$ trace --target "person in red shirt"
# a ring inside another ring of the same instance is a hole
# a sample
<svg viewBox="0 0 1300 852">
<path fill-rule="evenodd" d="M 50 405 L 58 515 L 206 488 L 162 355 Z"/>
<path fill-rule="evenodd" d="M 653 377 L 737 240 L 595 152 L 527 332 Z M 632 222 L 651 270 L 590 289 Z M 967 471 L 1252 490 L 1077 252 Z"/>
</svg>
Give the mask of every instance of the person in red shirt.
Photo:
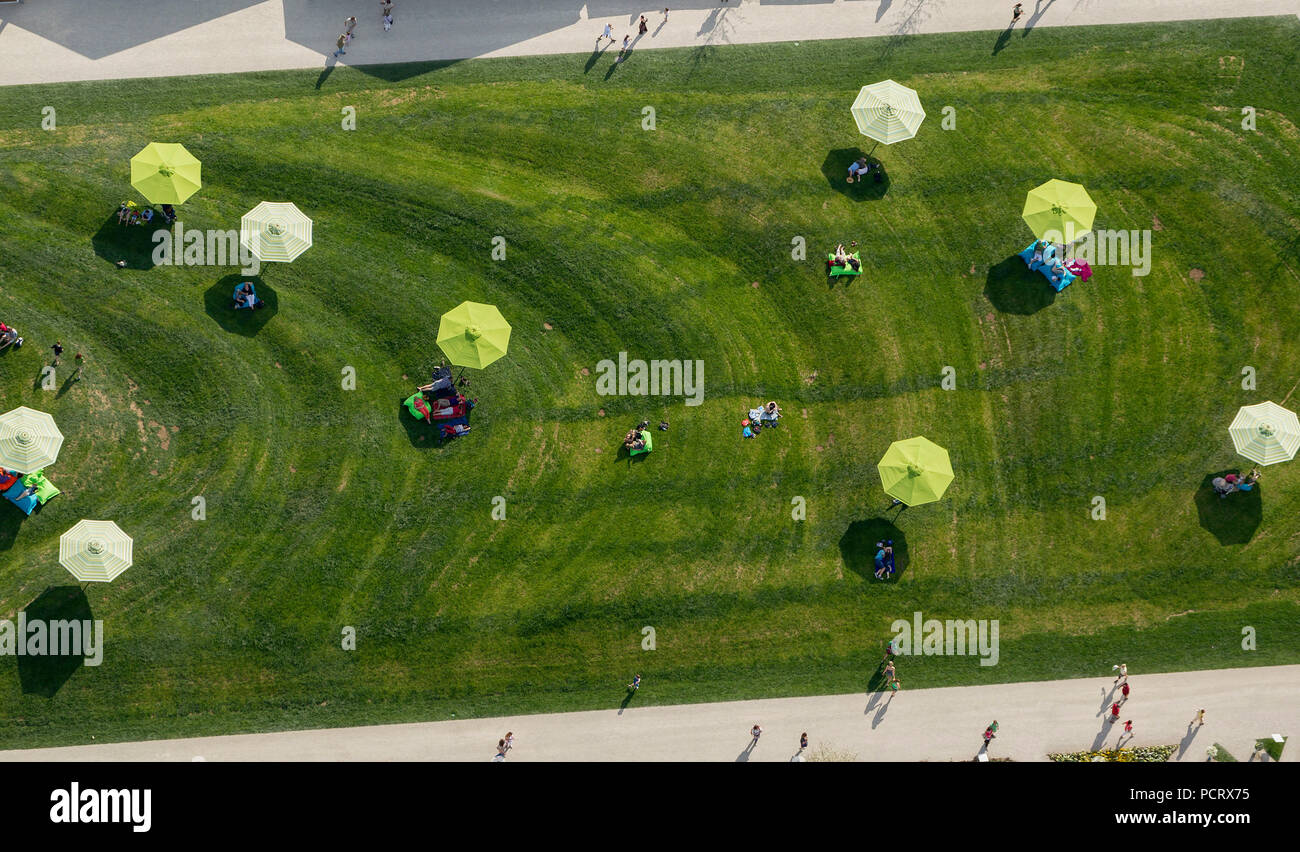
<svg viewBox="0 0 1300 852">
<path fill-rule="evenodd" d="M 1116 702 L 1112 704 L 1111 709 L 1110 721 L 1113 722 L 1117 721 L 1120 713 L 1120 704 Z"/>
<path fill-rule="evenodd" d="M 1122 696 L 1121 703 L 1126 702 L 1129 696 L 1130 691 L 1130 687 L 1127 681 L 1122 685 L 1121 692 Z"/>
</svg>

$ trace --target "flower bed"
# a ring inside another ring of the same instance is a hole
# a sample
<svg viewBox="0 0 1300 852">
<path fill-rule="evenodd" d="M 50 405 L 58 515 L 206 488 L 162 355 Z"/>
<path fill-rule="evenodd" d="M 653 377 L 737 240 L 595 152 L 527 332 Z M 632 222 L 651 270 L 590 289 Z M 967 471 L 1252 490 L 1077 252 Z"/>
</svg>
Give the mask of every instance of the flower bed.
<svg viewBox="0 0 1300 852">
<path fill-rule="evenodd" d="M 1048 758 L 1055 762 L 1166 762 L 1177 749 L 1176 745 L 1156 746 L 1097 751 L 1088 751 L 1069 753 L 1049 753 Z"/>
</svg>

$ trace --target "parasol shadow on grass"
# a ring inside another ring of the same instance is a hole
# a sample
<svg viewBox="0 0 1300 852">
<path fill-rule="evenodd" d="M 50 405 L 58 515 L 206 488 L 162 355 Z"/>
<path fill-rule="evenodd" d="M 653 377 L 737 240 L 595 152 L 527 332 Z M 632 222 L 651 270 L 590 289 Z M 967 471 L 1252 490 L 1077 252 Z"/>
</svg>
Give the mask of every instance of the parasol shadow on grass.
<svg viewBox="0 0 1300 852">
<path fill-rule="evenodd" d="M 114 265 L 121 261 L 126 261 L 126 269 L 147 270 L 154 268 L 153 252 L 156 244 L 153 240 L 153 232 L 159 229 L 152 225 L 128 225 L 119 223 L 116 210 L 105 221 L 92 238 L 91 242 L 96 255 Z"/>
<path fill-rule="evenodd" d="M 888 174 L 880 160 L 874 157 L 867 158 L 873 169 L 872 174 L 866 177 L 860 182 L 847 183 L 849 165 L 866 154 L 858 147 L 830 150 L 822 165 L 822 172 L 832 189 L 855 201 L 872 200 L 879 200 L 887 193 L 891 182 Z M 875 178 L 878 174 L 881 178 L 878 183 Z"/>
<path fill-rule="evenodd" d="M 1213 479 L 1241 471 L 1233 469 L 1207 474 L 1193 496 L 1201 527 L 1213 535 L 1222 546 L 1245 544 L 1251 541 L 1262 520 L 1262 504 L 1261 487 L 1258 483 L 1249 491 L 1237 491 L 1222 498 L 1214 491 Z"/>
<path fill-rule="evenodd" d="M 12 548 L 22 526 L 23 516 L 16 507 L 8 506 L 0 506 L 0 551 L 6 551 Z"/>
<path fill-rule="evenodd" d="M 988 269 L 984 293 L 995 309 L 1003 313 L 1031 315 L 1053 304 L 1057 294 L 1040 273 L 1029 270 L 1019 255 L 1012 255 Z"/>
<path fill-rule="evenodd" d="M 398 413 L 399 420 L 405 431 L 412 447 L 419 449 L 431 449 L 441 446 L 441 442 L 438 427 L 414 417 L 404 403 L 405 396 L 397 401 Z"/>
<path fill-rule="evenodd" d="M 18 657 L 18 671 L 22 693 L 52 698 L 74 673 L 85 664 L 81 650 L 68 654 L 23 655 Z M 79 586 L 59 586 L 48 588 L 24 609 L 28 623 L 39 620 L 48 625 L 56 621 L 67 622 L 93 623 L 94 617 L 83 589 Z"/>
<path fill-rule="evenodd" d="M 278 294 L 258 276 L 248 276 L 234 274 L 225 276 L 204 292 L 204 311 L 225 331 L 247 337 L 254 337 L 278 312 Z M 253 284 L 257 297 L 263 301 L 264 307 L 255 310 L 234 308 L 233 295 L 235 288 L 246 280 Z"/>
<path fill-rule="evenodd" d="M 845 566 L 851 571 L 874 583 L 878 582 L 875 577 L 874 557 L 877 550 L 876 543 L 892 539 L 895 564 L 895 574 L 885 582 L 897 582 L 906 570 L 910 561 L 905 533 L 891 521 L 881 516 L 873 519 L 853 521 L 839 541 L 839 547 Z"/>
</svg>

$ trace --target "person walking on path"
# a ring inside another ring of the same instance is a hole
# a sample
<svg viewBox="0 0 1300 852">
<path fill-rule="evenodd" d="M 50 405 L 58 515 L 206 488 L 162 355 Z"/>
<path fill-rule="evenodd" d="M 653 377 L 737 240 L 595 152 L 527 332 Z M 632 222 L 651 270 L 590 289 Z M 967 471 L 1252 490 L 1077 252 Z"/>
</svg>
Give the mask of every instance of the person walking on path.
<svg viewBox="0 0 1300 852">
<path fill-rule="evenodd" d="M 1109 720 L 1112 724 L 1117 721 L 1120 713 L 1120 705 L 1118 702 L 1114 702 L 1111 706 Z"/>
<path fill-rule="evenodd" d="M 634 677 L 631 683 L 627 684 L 628 691 L 634 691 L 638 690 L 641 682 L 641 676 L 638 674 L 634 674 Z"/>
<path fill-rule="evenodd" d="M 638 24 L 638 31 L 639 35 L 644 35 L 648 30 L 648 24 L 645 16 L 641 14 Z"/>
<path fill-rule="evenodd" d="M 670 9 L 666 7 L 663 11 L 663 22 L 666 23 L 668 19 Z"/>
<path fill-rule="evenodd" d="M 1122 704 L 1128 700 L 1130 692 L 1130 685 L 1126 680 L 1121 687 L 1121 698 L 1120 703 Z"/>
<path fill-rule="evenodd" d="M 508 748 L 504 739 L 500 739 L 498 744 L 496 758 L 497 761 L 504 761 L 505 759 Z"/>
<path fill-rule="evenodd" d="M 991 740 L 996 737 L 996 732 L 998 728 L 998 724 L 995 719 L 986 729 L 983 735 L 983 747 L 986 748 L 991 744 Z"/>
<path fill-rule="evenodd" d="M 800 736 L 800 740 L 799 753 L 801 753 L 808 748 L 808 737 L 807 732 L 803 732 Z"/>
<path fill-rule="evenodd" d="M 630 40 L 630 35 L 625 35 L 620 51 L 616 59 L 616 63 L 622 63 L 629 48 Z"/>
<path fill-rule="evenodd" d="M 1129 737 L 1130 741 L 1133 736 L 1133 727 L 1132 720 L 1126 720 L 1124 724 L 1124 730 L 1117 742 L 1117 746 L 1123 741 L 1125 737 Z"/>
<path fill-rule="evenodd" d="M 1012 24 L 1014 25 L 1019 20 L 1023 13 L 1023 3 L 1017 3 L 1013 8 Z"/>
<path fill-rule="evenodd" d="M 1204 719 L 1205 709 L 1199 709 L 1196 713 L 1192 721 L 1189 723 L 1188 728 L 1195 724 L 1199 727 L 1204 725 Z"/>
<path fill-rule="evenodd" d="M 750 733 L 751 733 L 752 740 L 749 747 L 751 749 L 755 747 L 758 742 L 762 732 L 761 726 L 756 723 L 752 728 Z"/>
<path fill-rule="evenodd" d="M 345 28 L 344 33 L 347 37 L 349 41 L 354 37 L 354 29 L 357 23 L 357 20 L 355 16 L 351 16 L 345 19 Z"/>
<path fill-rule="evenodd" d="M 345 47 L 347 43 L 347 38 L 346 34 L 340 34 L 336 41 L 337 49 L 332 56 L 337 57 L 346 53 Z"/>
<path fill-rule="evenodd" d="M 505 737 L 502 741 L 505 747 L 505 751 L 508 752 L 513 746 L 514 737 L 512 732 L 508 731 Z"/>
<path fill-rule="evenodd" d="M 598 47 L 602 39 L 606 39 L 611 43 L 615 40 L 612 34 L 612 24 L 608 23 L 607 22 L 601 35 L 600 34 L 596 40 Z"/>
<path fill-rule="evenodd" d="M 1126 663 L 1121 663 L 1113 667 L 1113 670 L 1118 672 L 1117 676 L 1114 682 L 1119 683 L 1122 679 L 1126 681 L 1128 676 Z"/>
</svg>

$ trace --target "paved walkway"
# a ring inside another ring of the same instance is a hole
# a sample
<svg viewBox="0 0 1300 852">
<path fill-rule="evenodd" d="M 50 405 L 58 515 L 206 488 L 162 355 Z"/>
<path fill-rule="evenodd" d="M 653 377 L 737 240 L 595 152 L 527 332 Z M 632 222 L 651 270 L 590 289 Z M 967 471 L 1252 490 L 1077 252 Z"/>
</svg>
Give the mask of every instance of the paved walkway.
<svg viewBox="0 0 1300 852">
<path fill-rule="evenodd" d="M 378 0 L 114 0 L 28 0 L 16 5 L 0 4 L 0 85 L 30 83 L 323 67 L 330 62 L 345 16 L 357 15 L 356 37 L 340 61 L 351 65 L 478 57 L 588 52 L 605 23 L 613 24 L 617 40 L 632 34 L 636 49 L 960 31 L 1003 30 L 1010 20 L 1011 0 L 728 0 L 663 0 L 673 8 L 667 20 L 644 0 L 507 0 L 467 3 L 462 0 L 396 0 L 393 30 L 382 31 Z M 1029 0 L 1015 31 L 1025 34 L 1036 27 L 1300 14 L 1300 0 Z M 638 39 L 635 22 L 641 13 L 648 18 L 649 32 Z"/>
<path fill-rule="evenodd" d="M 648 707 L 556 714 L 230 736 L 0 752 L 0 761 L 398 761 L 482 761 L 492 759 L 497 741 L 510 729 L 517 739 L 508 761 L 791 761 L 801 732 L 809 732 L 811 754 L 821 747 L 865 761 L 971 760 L 979 751 L 983 729 L 996 717 L 1001 727 L 990 754 L 1022 761 L 1044 760 L 1047 753 L 1115 745 L 1123 727 L 1102 717 L 1112 699 L 1112 678 L 1102 678 L 902 691 L 894 697 L 861 694 Z M 1278 733 L 1289 737 L 1300 733 L 1300 665 L 1151 675 L 1131 674 L 1132 694 L 1120 718 L 1134 720 L 1134 745 L 1182 744 L 1177 760 L 1205 761 L 1206 747 L 1218 741 L 1241 761 L 1249 757 L 1256 739 Z M 764 730 L 759 744 L 750 750 L 748 731 L 757 722 Z M 1189 728 L 1188 723 L 1197 709 L 1206 709 L 1205 726 Z M 1284 763 L 1300 760 L 1300 747 L 1290 744 L 1283 754 Z M 641 689 L 648 696 L 654 685 L 648 681 Z"/>
</svg>

